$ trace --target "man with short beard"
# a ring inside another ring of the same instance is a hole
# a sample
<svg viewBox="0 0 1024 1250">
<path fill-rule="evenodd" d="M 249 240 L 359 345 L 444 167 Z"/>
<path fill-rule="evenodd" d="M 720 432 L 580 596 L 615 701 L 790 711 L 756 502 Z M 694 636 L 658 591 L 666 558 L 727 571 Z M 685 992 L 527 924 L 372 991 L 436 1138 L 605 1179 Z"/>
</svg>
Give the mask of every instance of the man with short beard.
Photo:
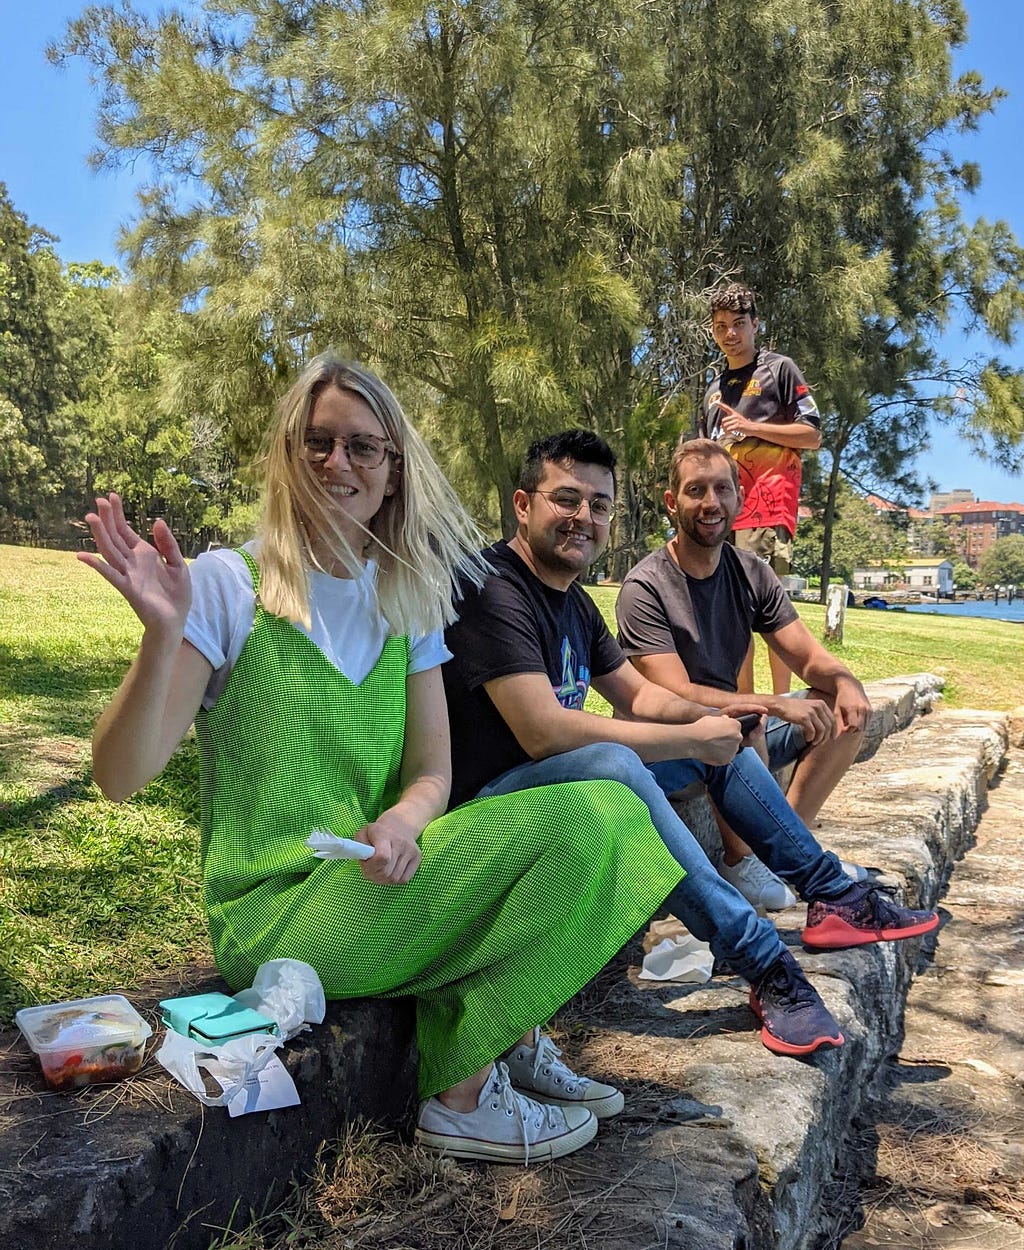
<svg viewBox="0 0 1024 1250">
<path fill-rule="evenodd" d="M 801 621 L 774 573 L 755 555 L 725 541 L 744 500 L 735 462 L 719 443 L 700 439 L 681 442 L 673 455 L 665 503 L 675 533 L 665 546 L 643 559 L 626 577 L 616 607 L 620 643 L 639 673 L 681 697 L 714 709 L 747 708 L 752 695 L 738 692 L 738 676 L 754 631 L 761 633 L 772 652 L 811 687 L 802 698 L 760 693 L 752 696 L 767 708 L 766 757 L 772 772 L 796 762 L 786 799 L 808 826 L 856 757 L 871 708 L 864 688 L 845 665 L 818 643 Z M 752 855 L 750 847 L 724 829 L 725 876 L 751 901 L 773 909 L 772 898 L 782 884 Z M 669 794 L 675 790 L 670 764 L 654 764 L 653 771 Z M 861 878 L 864 870 L 844 865 L 849 875 Z"/>
<path fill-rule="evenodd" d="M 712 338 L 725 357 L 726 365 L 709 385 L 702 404 L 701 434 L 720 442 L 737 463 L 744 504 L 733 521 L 733 539 L 739 548 L 756 553 L 780 578 L 790 572 L 801 482 L 801 452 L 821 446 L 820 418 L 814 398 L 800 370 L 790 358 L 757 345 L 759 324 L 754 292 L 738 282 L 714 291 L 709 300 Z M 774 692 L 783 694 L 790 686 L 789 672 L 774 652 L 769 652 Z M 740 683 L 744 690 L 753 690 L 752 652 Z"/>
</svg>

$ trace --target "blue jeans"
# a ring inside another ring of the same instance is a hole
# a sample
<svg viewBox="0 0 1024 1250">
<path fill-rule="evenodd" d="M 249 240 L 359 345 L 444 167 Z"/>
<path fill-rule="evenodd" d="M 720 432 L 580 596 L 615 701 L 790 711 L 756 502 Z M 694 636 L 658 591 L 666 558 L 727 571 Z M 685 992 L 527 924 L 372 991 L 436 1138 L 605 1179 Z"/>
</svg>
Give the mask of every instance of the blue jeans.
<svg viewBox="0 0 1024 1250">
<path fill-rule="evenodd" d="M 765 732 L 769 769 L 774 772 L 800 758 L 807 746 L 802 731 L 793 724 L 776 717 L 768 716 Z"/>
<path fill-rule="evenodd" d="M 732 828 L 773 872 L 789 884 L 806 901 L 834 898 L 852 884 L 842 871 L 838 857 L 823 849 L 806 826 L 789 805 L 771 774 L 753 749 L 746 748 L 727 766 L 713 766 L 689 759 L 653 763 L 648 767 L 666 796 L 683 789 L 694 781 L 702 782 L 718 810 Z"/>
<path fill-rule="evenodd" d="M 637 794 L 650 809 L 652 822 L 669 850 L 688 874 L 666 899 L 666 905 L 697 938 L 709 944 L 714 954 L 750 981 L 758 978 L 785 950 L 772 923 L 758 916 L 744 897 L 719 875 L 690 831 L 678 817 L 651 771 L 629 747 L 605 742 L 524 764 L 504 773 L 479 791 L 482 797 L 567 781 L 605 779 L 619 781 Z M 697 779 L 706 783 L 715 801 L 737 833 L 758 850 L 779 844 L 771 866 L 801 891 L 805 898 L 832 897 L 850 885 L 834 857 L 825 854 L 793 812 L 754 751 L 746 748 L 731 765 L 717 768 L 694 761 L 674 761 L 669 765 L 683 784 L 673 784 L 669 793 Z"/>
</svg>

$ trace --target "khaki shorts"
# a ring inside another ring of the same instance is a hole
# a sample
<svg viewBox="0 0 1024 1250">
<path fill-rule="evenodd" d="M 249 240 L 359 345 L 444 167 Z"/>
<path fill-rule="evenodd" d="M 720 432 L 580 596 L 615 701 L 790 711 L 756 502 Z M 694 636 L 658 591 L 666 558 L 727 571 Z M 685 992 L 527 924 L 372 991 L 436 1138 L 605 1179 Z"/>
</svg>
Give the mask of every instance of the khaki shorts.
<svg viewBox="0 0 1024 1250">
<path fill-rule="evenodd" d="M 781 526 L 735 530 L 731 537 L 738 548 L 752 552 L 766 562 L 779 577 L 787 576 L 790 570 L 793 552 L 793 539 L 786 529 Z"/>
</svg>

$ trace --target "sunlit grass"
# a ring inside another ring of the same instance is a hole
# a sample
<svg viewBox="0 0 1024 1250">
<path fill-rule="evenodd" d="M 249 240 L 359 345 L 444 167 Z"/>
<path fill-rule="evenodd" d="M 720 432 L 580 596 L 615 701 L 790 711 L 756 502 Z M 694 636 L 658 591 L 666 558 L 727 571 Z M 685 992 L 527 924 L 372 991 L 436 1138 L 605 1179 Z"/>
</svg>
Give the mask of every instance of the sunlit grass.
<svg viewBox="0 0 1024 1250">
<path fill-rule="evenodd" d="M 151 972 L 207 952 L 199 895 L 197 764 L 193 741 L 185 744 L 159 780 L 131 802 L 115 806 L 100 795 L 89 776 L 89 738 L 93 721 L 125 671 L 137 645 L 140 628 L 130 609 L 101 578 L 64 552 L 0 547 L 0 941 L 4 954 L 0 972 L 0 1022 L 8 1022 L 17 1007 L 131 985 Z"/>
</svg>

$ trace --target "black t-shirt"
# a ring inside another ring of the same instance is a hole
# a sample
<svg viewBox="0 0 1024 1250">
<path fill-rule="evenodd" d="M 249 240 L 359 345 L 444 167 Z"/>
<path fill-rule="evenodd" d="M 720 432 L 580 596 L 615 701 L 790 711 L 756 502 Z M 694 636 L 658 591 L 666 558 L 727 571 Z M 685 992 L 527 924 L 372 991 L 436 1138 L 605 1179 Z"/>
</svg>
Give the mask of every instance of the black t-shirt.
<svg viewBox="0 0 1024 1250">
<path fill-rule="evenodd" d="M 717 570 L 707 579 L 693 578 L 680 569 L 665 546 L 643 559 L 626 576 L 616 606 L 620 643 L 627 656 L 678 653 L 692 682 L 735 693 L 738 674 L 748 648 L 752 631 L 772 633 L 798 618 L 775 573 L 756 555 L 724 544 Z"/>
<path fill-rule="evenodd" d="M 496 570 L 480 591 L 470 588 L 459 606 L 460 620 L 446 630 L 445 641 L 454 658 L 442 667 L 451 728 L 453 776 L 451 807 L 466 801 L 498 776 L 530 759 L 484 690 L 485 683 L 504 676 L 521 673 L 544 673 L 550 681 L 553 696 L 563 707 L 581 710 L 592 678 L 616 671 L 626 660 L 592 600 L 575 582 L 565 593 L 544 585 L 504 540 L 482 553 Z"/>
</svg>

